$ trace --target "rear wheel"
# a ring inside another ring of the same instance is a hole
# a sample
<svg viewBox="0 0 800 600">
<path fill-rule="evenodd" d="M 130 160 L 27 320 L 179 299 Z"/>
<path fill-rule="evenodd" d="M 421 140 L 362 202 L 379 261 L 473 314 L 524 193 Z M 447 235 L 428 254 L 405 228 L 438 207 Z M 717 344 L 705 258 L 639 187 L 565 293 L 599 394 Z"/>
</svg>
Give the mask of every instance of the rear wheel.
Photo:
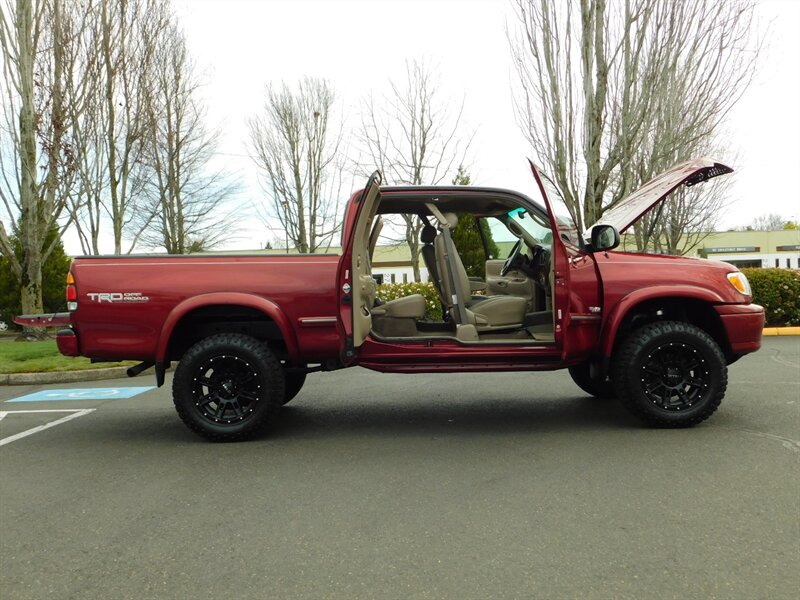
<svg viewBox="0 0 800 600">
<path fill-rule="evenodd" d="M 173 400 L 179 416 L 190 429 L 213 441 L 240 441 L 255 435 L 274 419 L 284 399 L 284 376 L 280 364 L 265 344 L 249 336 L 238 334 L 217 334 L 204 339 L 192 346 L 181 359 L 173 379 Z"/>
<path fill-rule="evenodd" d="M 612 381 L 608 379 L 600 379 L 591 376 L 590 365 L 589 361 L 581 364 L 569 367 L 569 373 L 575 383 L 585 392 L 595 397 L 603 399 L 607 399 L 616 397 L 616 391 Z"/>
<path fill-rule="evenodd" d="M 716 411 L 725 393 L 727 385 L 727 369 L 724 357 L 717 343 L 704 331 L 688 323 L 672 321 L 650 323 L 633 332 L 623 344 L 614 360 L 613 377 L 621 402 L 630 412 L 649 425 L 660 427 L 688 427 L 703 421 Z"/>
</svg>

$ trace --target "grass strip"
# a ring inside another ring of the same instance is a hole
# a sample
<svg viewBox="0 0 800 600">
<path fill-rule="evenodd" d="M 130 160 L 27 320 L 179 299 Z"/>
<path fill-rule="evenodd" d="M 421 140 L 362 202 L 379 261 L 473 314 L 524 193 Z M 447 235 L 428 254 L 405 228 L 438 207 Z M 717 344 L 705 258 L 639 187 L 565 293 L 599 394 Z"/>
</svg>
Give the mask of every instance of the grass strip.
<svg viewBox="0 0 800 600">
<path fill-rule="evenodd" d="M 0 374 L 70 371 L 135 365 L 137 361 L 131 361 L 108 363 L 91 363 L 88 358 L 80 357 L 67 357 L 60 354 L 54 340 L 30 342 L 0 341 Z"/>
</svg>

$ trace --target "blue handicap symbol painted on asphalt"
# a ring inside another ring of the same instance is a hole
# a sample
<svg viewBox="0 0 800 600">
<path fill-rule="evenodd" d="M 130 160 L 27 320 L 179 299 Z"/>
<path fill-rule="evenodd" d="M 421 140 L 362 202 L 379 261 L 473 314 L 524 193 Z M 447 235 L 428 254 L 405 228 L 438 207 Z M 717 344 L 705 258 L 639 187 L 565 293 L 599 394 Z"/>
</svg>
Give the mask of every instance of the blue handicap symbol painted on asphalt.
<svg viewBox="0 0 800 600">
<path fill-rule="evenodd" d="M 141 393 L 154 389 L 155 386 L 144 386 L 140 387 L 102 388 L 78 389 L 68 389 L 46 390 L 5 401 L 10 403 L 19 402 L 69 401 L 80 400 L 97 400 L 120 399 L 130 398 Z"/>
</svg>

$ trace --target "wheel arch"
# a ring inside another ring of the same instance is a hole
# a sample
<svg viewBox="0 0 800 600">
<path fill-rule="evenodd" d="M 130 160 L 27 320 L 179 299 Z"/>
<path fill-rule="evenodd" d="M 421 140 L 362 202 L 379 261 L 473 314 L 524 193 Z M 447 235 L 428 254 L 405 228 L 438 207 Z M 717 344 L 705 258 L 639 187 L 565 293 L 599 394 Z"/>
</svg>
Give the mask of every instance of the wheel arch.
<svg viewBox="0 0 800 600">
<path fill-rule="evenodd" d="M 719 296 L 708 290 L 691 286 L 677 289 L 672 286 L 660 288 L 648 288 L 636 291 L 623 298 L 611 311 L 602 330 L 599 347 L 601 356 L 609 361 L 617 345 L 632 331 L 651 322 L 659 320 L 676 320 L 690 323 L 698 327 L 710 335 L 720 347 L 729 362 L 733 359 L 729 342 L 719 315 L 712 306 L 723 301 Z"/>
<path fill-rule="evenodd" d="M 187 299 L 175 306 L 166 319 L 159 338 L 156 355 L 157 363 L 163 365 L 180 357 L 192 343 L 209 335 L 222 332 L 243 333 L 269 342 L 278 355 L 283 355 L 292 362 L 298 358 L 299 351 L 295 333 L 287 316 L 275 303 L 262 297 L 244 293 L 209 293 Z"/>
</svg>

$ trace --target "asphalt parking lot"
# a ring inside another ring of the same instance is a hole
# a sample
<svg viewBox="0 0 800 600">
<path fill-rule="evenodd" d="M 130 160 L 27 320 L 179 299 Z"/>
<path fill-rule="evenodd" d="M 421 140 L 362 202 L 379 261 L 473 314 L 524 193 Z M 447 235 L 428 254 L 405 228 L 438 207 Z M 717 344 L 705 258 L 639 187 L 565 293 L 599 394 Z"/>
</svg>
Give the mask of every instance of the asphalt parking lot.
<svg viewBox="0 0 800 600">
<path fill-rule="evenodd" d="M 239 444 L 209 444 L 183 427 L 172 407 L 168 388 L 141 390 L 127 399 L 131 386 L 153 386 L 153 377 L 63 385 L 0 387 L 0 594 L 4 599 L 41 598 L 797 598 L 800 581 L 800 337 L 765 338 L 763 350 L 731 366 L 729 391 L 719 410 L 708 422 L 689 430 L 649 430 L 641 427 L 615 403 L 587 398 L 564 373 L 385 375 L 358 369 L 311 375 L 300 396 L 285 408 L 279 425 L 261 439 Z M 35 393 L 44 401 L 7 402 Z M 66 400 L 53 400 L 54 390 L 65 390 Z"/>
</svg>

